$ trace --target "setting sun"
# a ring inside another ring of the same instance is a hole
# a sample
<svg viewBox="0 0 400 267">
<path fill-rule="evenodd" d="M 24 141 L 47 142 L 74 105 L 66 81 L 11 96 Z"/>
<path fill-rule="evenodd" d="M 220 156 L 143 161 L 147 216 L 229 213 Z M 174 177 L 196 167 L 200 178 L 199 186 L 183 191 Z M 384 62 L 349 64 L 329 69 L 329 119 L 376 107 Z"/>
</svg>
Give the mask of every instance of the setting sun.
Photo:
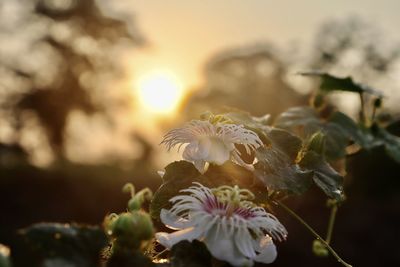
<svg viewBox="0 0 400 267">
<path fill-rule="evenodd" d="M 181 83 L 177 79 L 174 75 L 164 72 L 160 72 L 156 73 L 153 73 L 143 77 L 142 79 L 139 79 L 138 86 L 138 92 L 140 101 L 144 108 L 145 108 L 152 112 L 159 114 L 168 114 L 176 110 L 182 100 L 183 92 Z"/>
</svg>

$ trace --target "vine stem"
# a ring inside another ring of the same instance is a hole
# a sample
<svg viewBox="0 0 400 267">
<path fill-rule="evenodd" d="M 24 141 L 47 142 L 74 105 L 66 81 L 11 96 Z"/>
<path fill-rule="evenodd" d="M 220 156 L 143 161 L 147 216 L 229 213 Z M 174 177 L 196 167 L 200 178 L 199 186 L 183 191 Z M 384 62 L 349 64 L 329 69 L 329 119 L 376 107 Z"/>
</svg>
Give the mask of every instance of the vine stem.
<svg viewBox="0 0 400 267">
<path fill-rule="evenodd" d="M 329 220 L 327 232 L 326 239 L 326 243 L 329 244 L 330 244 L 331 238 L 332 238 L 332 234 L 334 226 L 336 215 L 338 208 L 339 207 L 335 204 L 334 204 L 331 209 L 331 212 Z"/>
<path fill-rule="evenodd" d="M 360 116 L 360 120 L 363 125 L 366 125 L 367 123 L 366 115 L 365 104 L 364 96 L 362 92 L 359 93 L 361 107 Z"/>
<path fill-rule="evenodd" d="M 321 241 L 335 258 L 338 262 L 347 267 L 351 267 L 353 266 L 345 262 L 323 238 L 309 225 L 298 215 L 292 210 L 284 204 L 279 201 L 273 201 L 276 205 L 281 207 L 302 224 L 314 235 L 316 239 Z"/>
</svg>

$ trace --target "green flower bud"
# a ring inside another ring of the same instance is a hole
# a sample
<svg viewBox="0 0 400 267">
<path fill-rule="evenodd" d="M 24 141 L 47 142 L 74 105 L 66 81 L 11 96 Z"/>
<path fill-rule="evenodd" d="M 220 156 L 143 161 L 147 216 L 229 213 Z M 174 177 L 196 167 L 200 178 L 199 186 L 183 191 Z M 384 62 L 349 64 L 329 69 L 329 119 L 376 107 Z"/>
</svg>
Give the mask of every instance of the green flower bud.
<svg viewBox="0 0 400 267">
<path fill-rule="evenodd" d="M 313 252 L 316 256 L 323 257 L 327 257 L 329 254 L 329 252 L 325 245 L 319 240 L 314 240 L 313 243 L 312 248 Z"/>
<path fill-rule="evenodd" d="M 1 244 L 0 245 L 0 267 L 10 267 L 12 266 L 9 258 L 10 252 L 9 248 Z"/>
<path fill-rule="evenodd" d="M 138 230 L 137 236 L 140 240 L 144 241 L 152 239 L 154 235 L 154 227 L 151 218 L 148 213 L 141 211 L 137 211 L 132 214 L 135 218 L 136 227 Z"/>
<path fill-rule="evenodd" d="M 142 205 L 145 200 L 151 200 L 153 194 L 151 190 L 147 188 L 143 189 L 137 193 L 135 193 L 135 189 L 133 185 L 131 183 L 127 183 L 123 188 L 123 192 L 131 194 L 131 198 L 128 202 L 128 210 L 131 211 L 136 211 L 140 209 Z"/>
<path fill-rule="evenodd" d="M 153 238 L 154 233 L 154 229 L 152 221 L 150 217 L 146 212 L 140 211 L 134 211 L 120 214 L 111 224 L 109 233 L 115 238 L 115 241 L 119 247 L 123 247 L 127 248 L 138 249 L 140 248 L 143 241 L 147 241 Z"/>
</svg>

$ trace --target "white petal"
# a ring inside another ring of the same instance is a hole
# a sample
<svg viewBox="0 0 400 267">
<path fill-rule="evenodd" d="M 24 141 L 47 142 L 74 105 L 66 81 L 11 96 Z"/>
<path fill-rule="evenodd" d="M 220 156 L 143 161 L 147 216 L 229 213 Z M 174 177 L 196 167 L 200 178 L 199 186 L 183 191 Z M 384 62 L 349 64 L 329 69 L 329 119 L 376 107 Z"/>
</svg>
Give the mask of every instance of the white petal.
<svg viewBox="0 0 400 267">
<path fill-rule="evenodd" d="M 234 239 L 237 247 L 243 255 L 250 258 L 254 258 L 256 255 L 253 245 L 253 240 L 249 233 L 247 229 L 242 229 L 240 228 L 236 230 L 237 232 Z"/>
<path fill-rule="evenodd" d="M 215 138 L 211 138 L 209 142 L 211 147 L 209 150 L 208 156 L 205 160 L 211 163 L 214 163 L 218 165 L 221 165 L 230 159 L 230 152 L 229 148 L 225 145 L 223 141 Z"/>
<path fill-rule="evenodd" d="M 277 256 L 277 252 L 276 247 L 269 236 L 265 236 L 259 242 L 257 250 L 260 254 L 255 257 L 254 260 L 258 262 L 266 263 L 267 264 L 271 263 L 275 260 Z"/>
<path fill-rule="evenodd" d="M 237 248 L 233 239 L 233 236 L 228 234 L 226 231 L 219 230 L 217 225 L 213 227 L 213 228 L 209 230 L 206 237 L 204 241 L 208 249 L 213 256 L 218 259 L 229 263 L 234 266 L 240 267 L 245 266 L 253 266 L 253 261 L 244 256 Z"/>
<path fill-rule="evenodd" d="M 202 138 L 205 140 L 201 142 L 193 142 L 186 146 L 182 156 L 183 156 L 183 158 L 189 161 L 202 160 L 206 158 L 208 156 L 210 147 L 211 147 L 211 143 L 209 142 L 208 138 Z"/>
<path fill-rule="evenodd" d="M 202 160 L 196 160 L 193 162 L 197 170 L 202 174 L 204 174 L 208 168 L 208 163 L 206 161 Z"/>
<path fill-rule="evenodd" d="M 178 230 L 192 226 L 190 221 L 187 220 L 177 216 L 168 210 L 164 209 L 162 209 L 160 213 L 160 218 L 163 223 L 169 228 L 174 230 Z"/>
<path fill-rule="evenodd" d="M 232 157 L 231 158 L 232 162 L 236 163 L 236 164 L 241 166 L 245 168 L 250 171 L 254 171 L 254 166 L 252 164 L 248 164 L 243 161 L 239 154 L 238 150 L 235 149 L 232 153 Z"/>
<path fill-rule="evenodd" d="M 183 240 L 187 240 L 191 242 L 195 239 L 196 239 L 202 234 L 202 230 L 199 228 L 190 227 L 185 229 L 168 234 L 168 233 L 163 232 L 159 232 L 155 234 L 155 237 L 157 241 L 165 247 L 169 249 L 176 244 Z"/>
</svg>

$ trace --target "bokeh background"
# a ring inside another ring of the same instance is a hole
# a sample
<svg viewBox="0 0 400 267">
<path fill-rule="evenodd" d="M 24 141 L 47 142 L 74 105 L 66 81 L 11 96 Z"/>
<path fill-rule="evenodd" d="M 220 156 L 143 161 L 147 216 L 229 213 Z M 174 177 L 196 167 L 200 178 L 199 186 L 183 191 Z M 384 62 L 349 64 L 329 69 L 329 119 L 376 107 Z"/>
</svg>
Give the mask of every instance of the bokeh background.
<svg viewBox="0 0 400 267">
<path fill-rule="evenodd" d="M 17 229 L 42 221 L 100 223 L 106 213 L 124 211 L 126 198 L 119 189 L 129 180 L 139 188 L 147 186 L 155 190 L 161 181 L 156 172 L 180 155 L 158 145 L 166 131 L 200 115 L 207 110 L 217 113 L 229 107 L 246 110 L 258 116 L 268 113 L 273 116 L 295 105 L 305 105 L 318 84 L 295 73 L 306 70 L 319 70 L 342 76 L 349 75 L 382 91 L 385 96 L 382 117 L 398 120 L 400 108 L 400 35 L 398 30 L 400 2 L 394 0 L 376 1 L 309 1 L 169 0 L 0 0 L 0 242 L 13 247 Z M 339 212 L 333 243 L 340 255 L 357 266 L 400 266 L 400 250 L 400 167 L 378 149 L 371 154 L 360 153 L 348 160 L 347 192 L 348 200 Z M 288 241 L 280 245 L 280 255 L 274 266 L 339 266 L 332 258 L 320 259 L 313 256 L 311 250 L 312 237 L 287 215 L 277 211 L 290 233 Z M 321 194 L 310 190 L 304 198 L 294 199 L 290 204 L 323 234 L 329 212 Z M 357 96 L 343 93 L 331 95 L 332 101 L 349 115 L 356 118 L 359 105 Z M 393 123 L 392 133 L 400 134 L 399 124 Z"/>
</svg>

